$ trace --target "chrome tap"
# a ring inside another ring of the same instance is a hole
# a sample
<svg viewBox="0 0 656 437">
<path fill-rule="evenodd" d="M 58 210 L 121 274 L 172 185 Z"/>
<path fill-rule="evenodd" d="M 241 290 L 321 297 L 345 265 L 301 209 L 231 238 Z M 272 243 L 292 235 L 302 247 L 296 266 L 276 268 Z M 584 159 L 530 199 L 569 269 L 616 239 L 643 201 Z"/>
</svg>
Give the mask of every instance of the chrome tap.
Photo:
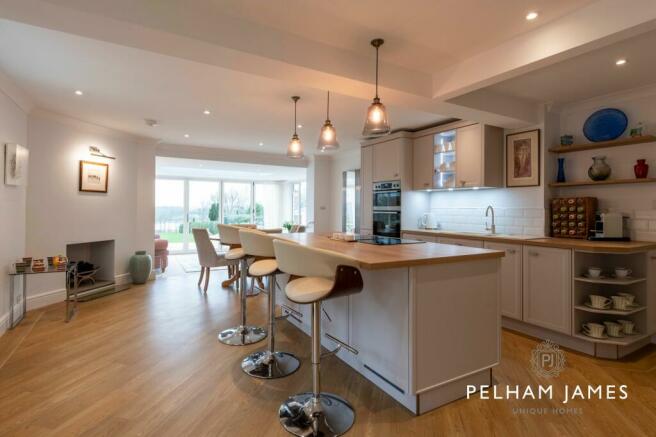
<svg viewBox="0 0 656 437">
<path fill-rule="evenodd" d="M 487 218 L 486 221 L 486 230 L 492 232 L 490 233 L 495 234 L 496 232 L 495 218 L 493 206 L 489 205 L 486 210 L 485 215 L 486 219 L 491 211 L 492 222 L 491 220 L 491 226 L 487 226 Z"/>
</svg>

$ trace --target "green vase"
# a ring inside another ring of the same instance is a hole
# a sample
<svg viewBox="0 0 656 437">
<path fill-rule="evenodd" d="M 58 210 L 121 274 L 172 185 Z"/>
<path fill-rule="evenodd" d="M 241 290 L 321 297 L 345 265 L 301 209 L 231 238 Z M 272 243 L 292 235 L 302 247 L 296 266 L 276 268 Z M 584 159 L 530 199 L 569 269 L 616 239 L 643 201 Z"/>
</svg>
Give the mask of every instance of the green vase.
<svg viewBox="0 0 656 437">
<path fill-rule="evenodd" d="M 134 255 L 130 257 L 129 268 L 133 284 L 145 284 L 150 275 L 152 267 L 152 258 L 146 251 L 142 250 L 140 251 L 136 251 Z"/>
</svg>

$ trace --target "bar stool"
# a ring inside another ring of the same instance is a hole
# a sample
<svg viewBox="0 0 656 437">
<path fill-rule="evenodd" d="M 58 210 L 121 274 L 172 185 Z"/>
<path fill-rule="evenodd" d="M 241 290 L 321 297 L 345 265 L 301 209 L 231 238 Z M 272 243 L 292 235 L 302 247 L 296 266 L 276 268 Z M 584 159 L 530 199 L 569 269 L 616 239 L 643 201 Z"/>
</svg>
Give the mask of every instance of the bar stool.
<svg viewBox="0 0 656 437">
<path fill-rule="evenodd" d="M 278 239 L 273 242 L 278 268 L 292 277 L 285 288 L 286 296 L 293 302 L 312 305 L 311 335 L 312 347 L 311 359 L 312 365 L 313 389 L 311 393 L 302 393 L 290 397 L 279 407 L 279 418 L 282 425 L 287 431 L 297 436 L 339 436 L 348 431 L 354 423 L 355 411 L 345 399 L 330 393 L 321 392 L 320 375 L 321 341 L 321 302 L 326 299 L 343 296 L 360 292 L 363 287 L 363 280 L 356 260 L 335 252 L 310 248 Z M 343 346 L 349 351 L 357 353 L 354 349 L 334 337 L 328 337 L 338 344 L 337 349 L 327 354 L 334 354 Z"/>
<path fill-rule="evenodd" d="M 249 275 L 254 278 L 268 278 L 268 304 L 269 308 L 268 335 L 268 350 L 254 352 L 243 359 L 241 366 L 243 371 L 251 376 L 266 379 L 273 379 L 287 376 L 295 372 L 300 367 L 300 361 L 291 353 L 275 351 L 275 309 L 276 275 L 281 273 L 276 262 L 272 237 L 263 232 L 255 230 L 247 230 L 243 229 L 239 231 L 242 247 L 248 256 L 254 256 L 256 260 L 249 268 Z"/>
<path fill-rule="evenodd" d="M 247 286 L 246 286 L 248 271 L 248 257 L 241 245 L 239 237 L 239 227 L 228 225 L 219 224 L 219 231 L 222 244 L 227 244 L 232 247 L 225 255 L 225 260 L 238 260 L 239 264 L 239 276 L 240 286 L 239 286 L 241 305 L 241 322 L 239 326 L 231 328 L 221 331 L 218 335 L 218 340 L 223 343 L 228 345 L 241 346 L 255 343 L 261 341 L 266 337 L 267 333 L 265 329 L 260 327 L 247 325 L 246 320 L 246 312 Z"/>
</svg>

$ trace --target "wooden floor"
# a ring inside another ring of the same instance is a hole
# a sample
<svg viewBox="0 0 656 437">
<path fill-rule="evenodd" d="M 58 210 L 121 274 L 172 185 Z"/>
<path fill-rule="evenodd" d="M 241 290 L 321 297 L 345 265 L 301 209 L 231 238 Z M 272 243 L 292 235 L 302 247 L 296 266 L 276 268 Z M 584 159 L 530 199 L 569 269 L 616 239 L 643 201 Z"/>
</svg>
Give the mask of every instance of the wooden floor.
<svg viewBox="0 0 656 437">
<path fill-rule="evenodd" d="M 0 436 L 91 436 L 287 436 L 277 421 L 277 406 L 290 394 L 310 389 L 309 339 L 286 322 L 279 324 L 279 346 L 300 356 L 304 365 L 291 377 L 274 381 L 255 380 L 242 373 L 239 364 L 245 353 L 264 347 L 265 342 L 248 347 L 230 347 L 217 343 L 216 332 L 237 322 L 238 297 L 233 291 L 221 289 L 216 275 L 206 298 L 196 288 L 197 274 L 171 275 L 111 296 L 81 304 L 78 316 L 69 324 L 63 322 L 64 310 L 61 304 L 30 312 L 18 328 L 0 337 Z M 559 377 L 551 379 L 538 378 L 530 371 L 529 359 L 536 340 L 504 331 L 502 363 L 493 373 L 500 386 L 553 384 L 558 398 L 566 385 L 628 384 L 629 400 L 577 401 L 562 406 L 559 400 L 460 400 L 417 418 L 334 356 L 323 361 L 323 387 L 350 400 L 356 409 L 356 424 L 348 435 L 357 436 L 624 436 L 656 435 L 656 349 L 652 346 L 620 362 L 599 360 L 567 351 L 566 369 Z M 255 323 L 265 323 L 266 295 L 248 299 L 249 311 Z M 552 408 L 573 408 L 563 414 L 554 414 Z"/>
</svg>

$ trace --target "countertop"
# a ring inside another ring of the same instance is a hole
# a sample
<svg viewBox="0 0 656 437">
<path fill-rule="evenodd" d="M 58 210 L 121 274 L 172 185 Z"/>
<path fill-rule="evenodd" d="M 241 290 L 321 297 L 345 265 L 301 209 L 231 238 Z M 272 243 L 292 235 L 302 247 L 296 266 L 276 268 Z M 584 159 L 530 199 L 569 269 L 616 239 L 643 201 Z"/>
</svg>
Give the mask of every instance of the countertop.
<svg viewBox="0 0 656 437">
<path fill-rule="evenodd" d="M 472 261 L 486 259 L 500 258 L 504 256 L 504 251 L 499 251 L 451 245 L 442 245 L 428 242 L 413 244 L 405 244 L 389 246 L 374 245 L 364 243 L 339 241 L 331 240 L 328 236 L 311 233 L 293 233 L 289 234 L 277 234 L 276 238 L 292 240 L 309 247 L 334 251 L 356 259 L 363 269 L 380 269 Z"/>
<path fill-rule="evenodd" d="M 413 233 L 421 235 L 438 236 L 449 238 L 458 238 L 476 240 L 491 241 L 536 246 L 572 249 L 584 251 L 611 253 L 624 253 L 643 252 L 656 249 L 656 242 L 651 242 L 633 241 L 627 242 L 595 241 L 561 238 L 544 237 L 523 235 L 495 234 L 446 231 L 442 230 L 414 229 L 406 229 L 401 232 Z"/>
</svg>

